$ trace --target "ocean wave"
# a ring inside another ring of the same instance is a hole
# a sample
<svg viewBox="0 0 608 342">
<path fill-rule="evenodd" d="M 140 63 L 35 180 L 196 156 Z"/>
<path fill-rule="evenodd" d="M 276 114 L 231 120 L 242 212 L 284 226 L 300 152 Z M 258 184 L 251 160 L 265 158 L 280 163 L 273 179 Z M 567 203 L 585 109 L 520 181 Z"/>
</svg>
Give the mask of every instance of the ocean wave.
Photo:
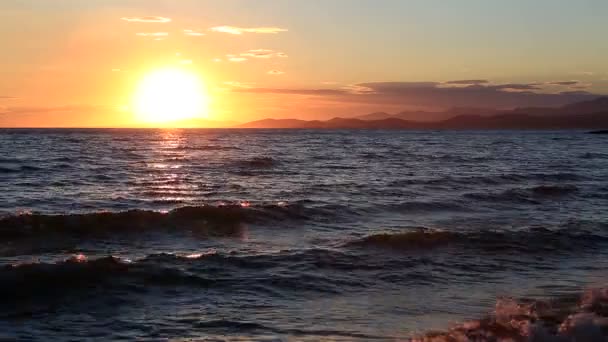
<svg viewBox="0 0 608 342">
<path fill-rule="evenodd" d="M 526 189 L 534 194 L 545 196 L 557 196 L 570 194 L 579 191 L 578 187 L 571 185 L 543 185 Z"/>
<path fill-rule="evenodd" d="M 274 159 L 270 157 L 252 157 L 254 158 L 243 160 L 238 161 L 234 164 L 239 167 L 246 168 L 263 169 L 270 168 L 277 165 L 278 162 Z"/>
<path fill-rule="evenodd" d="M 405 202 L 388 205 L 389 209 L 400 212 L 423 212 L 446 211 L 466 211 L 470 210 L 465 207 L 453 202 L 431 201 L 407 201 Z"/>
<path fill-rule="evenodd" d="M 19 166 L 13 167 L 8 167 L 6 166 L 0 167 L 0 174 L 4 173 L 8 174 L 9 173 L 25 173 L 39 171 L 44 170 L 44 168 L 30 165 L 23 165 Z"/>
<path fill-rule="evenodd" d="M 591 152 L 587 152 L 581 155 L 580 156 L 581 159 L 603 159 L 608 158 L 608 154 Z"/>
<path fill-rule="evenodd" d="M 521 174 L 517 173 L 481 176 L 449 176 L 430 178 L 413 178 L 397 180 L 389 183 L 389 186 L 427 185 L 446 186 L 469 185 L 486 185 L 491 186 L 509 184 L 513 184 L 532 181 L 537 182 L 550 182 L 577 181 L 586 180 L 587 178 L 579 174 L 562 172 L 556 173 L 537 173 Z"/>
<path fill-rule="evenodd" d="M 576 229 L 572 227 L 553 230 L 542 228 L 534 228 L 516 231 L 483 231 L 461 232 L 424 228 L 402 232 L 388 232 L 373 234 L 347 243 L 346 245 L 351 247 L 378 248 L 402 251 L 414 251 L 453 247 L 461 249 L 472 249 L 489 252 L 512 251 L 532 253 L 573 251 L 585 247 L 595 247 L 602 243 L 608 242 L 608 236 L 597 234 L 585 229 Z"/>
<path fill-rule="evenodd" d="M 20 301 L 47 297 L 51 299 L 57 295 L 69 295 L 78 290 L 91 291 L 109 291 L 113 289 L 133 290 L 140 286 L 153 287 L 174 286 L 216 288 L 226 290 L 269 293 L 280 296 L 284 292 L 302 291 L 320 293 L 337 294 L 342 292 L 344 288 L 353 286 L 364 287 L 364 283 L 306 270 L 321 269 L 323 257 L 328 259 L 326 267 L 330 265 L 330 255 L 347 263 L 348 256 L 339 254 L 334 255 L 331 251 L 315 250 L 293 253 L 280 253 L 257 255 L 243 255 L 221 254 L 212 250 L 189 255 L 155 254 L 136 260 L 129 260 L 111 256 L 94 259 L 88 259 L 84 254 L 77 254 L 63 261 L 52 263 L 40 262 L 22 263 L 0 267 L 0 301 Z"/>
<path fill-rule="evenodd" d="M 73 235 L 86 235 L 110 232 L 131 232 L 150 229 L 187 229 L 210 235 L 228 236 L 239 235 L 242 229 L 240 223 L 252 223 L 260 221 L 279 220 L 298 220 L 310 218 L 316 213 L 314 209 L 308 210 L 297 203 L 260 204 L 254 205 L 248 202 L 225 203 L 215 206 L 207 205 L 182 207 L 165 212 L 146 210 L 132 210 L 120 212 L 103 212 L 76 214 L 64 214 L 50 215 L 29 213 L 0 217 L 0 237 L 7 238 L 16 238 L 33 236 L 38 237 L 46 233 L 61 233 Z"/>
<path fill-rule="evenodd" d="M 468 193 L 464 195 L 464 197 L 475 200 L 495 202 L 507 202 L 516 203 L 518 202 L 532 204 L 540 204 L 542 200 L 549 199 L 554 199 L 563 196 L 569 195 L 578 192 L 578 187 L 571 185 L 541 185 L 539 186 L 524 188 L 516 188 L 510 189 L 500 192 Z"/>
<path fill-rule="evenodd" d="M 174 148 L 174 150 L 181 151 L 216 151 L 237 150 L 241 150 L 241 148 L 234 146 L 209 145 L 194 146 L 184 145 L 182 146 L 178 146 Z"/>
<path fill-rule="evenodd" d="M 560 297 L 550 301 L 532 300 L 526 300 L 520 301 L 508 298 L 499 299 L 496 304 L 494 312 L 487 317 L 462 323 L 442 332 L 431 332 L 412 338 L 412 342 L 484 341 L 532 341 L 545 342 L 605 341 L 608 337 L 608 288 L 596 288 L 583 292 L 577 300 L 569 296 Z"/>
<path fill-rule="evenodd" d="M 182 284 L 187 285 L 208 286 L 214 281 L 177 269 L 142 263 L 134 263 L 114 257 L 106 257 L 88 261 L 83 255 L 78 255 L 62 262 L 54 263 L 31 263 L 5 266 L 0 269 L 0 297 L 4 301 L 18 301 L 58 295 L 67 295 L 77 290 L 93 290 L 97 288 L 128 287 L 139 284 L 177 285 Z"/>
</svg>

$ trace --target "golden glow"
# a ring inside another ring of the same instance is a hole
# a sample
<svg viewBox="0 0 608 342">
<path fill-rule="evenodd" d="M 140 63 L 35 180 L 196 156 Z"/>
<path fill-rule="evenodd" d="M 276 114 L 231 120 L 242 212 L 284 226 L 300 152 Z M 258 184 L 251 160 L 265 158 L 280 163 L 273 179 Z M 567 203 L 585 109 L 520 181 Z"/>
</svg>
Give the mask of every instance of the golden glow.
<svg viewBox="0 0 608 342">
<path fill-rule="evenodd" d="M 193 73 L 180 69 L 162 69 L 147 74 L 141 81 L 136 91 L 134 99 L 134 110 L 136 117 L 139 122 L 150 124 L 160 124 L 183 120 L 206 117 L 207 113 L 207 108 L 209 100 L 206 90 L 199 78 Z"/>
</svg>

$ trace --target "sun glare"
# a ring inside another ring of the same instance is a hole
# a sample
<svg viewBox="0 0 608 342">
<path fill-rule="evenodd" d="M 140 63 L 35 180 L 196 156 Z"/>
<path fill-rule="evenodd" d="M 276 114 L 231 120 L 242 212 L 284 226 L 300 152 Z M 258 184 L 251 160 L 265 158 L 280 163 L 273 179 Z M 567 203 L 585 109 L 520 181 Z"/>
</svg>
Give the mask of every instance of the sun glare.
<svg viewBox="0 0 608 342">
<path fill-rule="evenodd" d="M 205 89 L 200 79 L 193 73 L 179 69 L 163 69 L 149 73 L 141 80 L 136 91 L 134 99 L 134 110 L 138 121 L 149 124 L 163 124 L 177 121 L 204 117 L 207 113 L 208 97 Z"/>
</svg>

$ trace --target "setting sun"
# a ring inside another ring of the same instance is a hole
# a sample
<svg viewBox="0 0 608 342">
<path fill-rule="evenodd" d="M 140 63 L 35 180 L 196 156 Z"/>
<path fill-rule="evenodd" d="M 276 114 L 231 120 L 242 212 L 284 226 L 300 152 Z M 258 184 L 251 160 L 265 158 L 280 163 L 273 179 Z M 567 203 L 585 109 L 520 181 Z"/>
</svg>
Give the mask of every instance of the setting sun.
<svg viewBox="0 0 608 342">
<path fill-rule="evenodd" d="M 208 97 L 205 89 L 199 78 L 194 74 L 184 70 L 176 69 L 162 69 L 147 74 L 140 82 L 136 91 L 134 99 L 134 111 L 139 122 L 151 124 L 156 124 L 203 117 L 207 115 L 206 111 L 208 102 Z"/>
</svg>

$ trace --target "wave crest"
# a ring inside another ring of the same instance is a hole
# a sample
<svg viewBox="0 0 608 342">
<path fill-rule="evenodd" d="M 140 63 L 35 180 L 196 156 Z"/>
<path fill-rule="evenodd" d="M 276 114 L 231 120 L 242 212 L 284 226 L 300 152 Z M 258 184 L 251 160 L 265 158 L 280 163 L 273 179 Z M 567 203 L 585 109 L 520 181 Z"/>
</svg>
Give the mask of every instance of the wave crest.
<svg viewBox="0 0 608 342">
<path fill-rule="evenodd" d="M 521 301 L 505 298 L 497 301 L 494 313 L 484 318 L 459 324 L 444 332 L 431 332 L 412 338 L 413 342 L 483 341 L 547 341 L 556 342 L 579 341 L 605 341 L 608 336 L 608 288 L 603 288 L 589 290 L 582 294 L 578 300 L 567 297 L 559 298 L 552 301 L 541 301 L 535 300 Z"/>
<path fill-rule="evenodd" d="M 403 251 L 449 247 L 465 248 L 491 252 L 509 250 L 532 253 L 570 251 L 585 247 L 595 247 L 599 244 L 608 241 L 608 237 L 592 233 L 588 231 L 571 228 L 558 229 L 554 230 L 542 228 L 534 228 L 517 231 L 490 231 L 456 232 L 425 228 L 401 232 L 387 232 L 369 235 L 346 244 L 347 246 L 365 248 L 379 248 Z"/>
<path fill-rule="evenodd" d="M 193 229 L 211 235 L 228 236 L 238 234 L 241 228 L 238 224 L 245 223 L 252 223 L 263 220 L 303 219 L 307 217 L 301 205 L 284 203 L 252 205 L 248 202 L 226 204 L 215 206 L 208 205 L 179 207 L 168 212 L 163 212 L 147 210 L 132 210 L 120 212 L 101 212 L 91 213 L 47 215 L 43 214 L 29 213 L 0 217 L 0 237 L 7 238 L 16 238 L 28 236 L 37 236 L 45 233 L 90 234 L 104 232 L 129 232 L 148 229 Z"/>
</svg>

